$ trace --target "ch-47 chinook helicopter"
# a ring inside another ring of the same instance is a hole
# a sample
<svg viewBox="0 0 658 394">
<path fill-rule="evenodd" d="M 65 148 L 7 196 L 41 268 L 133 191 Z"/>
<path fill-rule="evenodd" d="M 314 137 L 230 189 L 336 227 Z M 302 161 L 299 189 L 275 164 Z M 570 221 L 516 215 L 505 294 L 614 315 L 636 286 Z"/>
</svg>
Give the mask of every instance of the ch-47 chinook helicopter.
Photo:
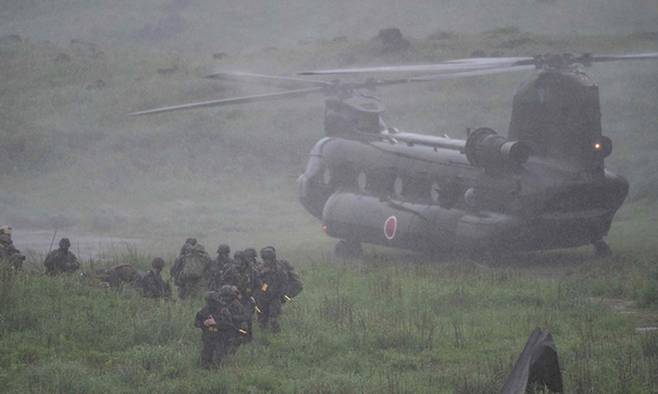
<svg viewBox="0 0 658 394">
<path fill-rule="evenodd" d="M 245 73 L 214 73 L 209 78 L 299 82 L 311 86 L 274 93 L 207 101 L 140 111 L 131 115 L 142 115 L 186 109 L 228 105 L 297 97 L 318 93 L 326 94 L 324 125 L 326 135 L 312 148 L 306 170 L 298 179 L 299 198 L 303 206 L 322 222 L 322 227 L 329 236 L 339 239 L 335 252 L 342 256 L 359 255 L 362 242 L 437 253 L 458 251 L 493 253 L 541 250 L 593 245 L 596 255 L 609 255 L 610 250 L 605 240 L 615 214 L 627 195 L 629 185 L 625 179 L 605 169 L 604 160 L 612 151 L 612 141 L 602 134 L 598 86 L 581 69 L 596 62 L 658 59 L 658 52 L 626 55 L 546 55 L 533 57 L 481 58 L 454 60 L 437 64 L 305 71 L 299 75 L 342 75 L 405 72 L 423 75 L 398 79 L 371 79 L 363 83 L 351 84 L 296 77 L 284 77 Z M 506 137 L 487 127 L 469 130 L 465 140 L 411 133 L 386 126 L 382 120 L 383 105 L 378 99 L 360 92 L 363 88 L 440 80 L 531 69 L 537 69 L 536 75 L 520 87 L 514 97 L 510 126 Z"/>
</svg>

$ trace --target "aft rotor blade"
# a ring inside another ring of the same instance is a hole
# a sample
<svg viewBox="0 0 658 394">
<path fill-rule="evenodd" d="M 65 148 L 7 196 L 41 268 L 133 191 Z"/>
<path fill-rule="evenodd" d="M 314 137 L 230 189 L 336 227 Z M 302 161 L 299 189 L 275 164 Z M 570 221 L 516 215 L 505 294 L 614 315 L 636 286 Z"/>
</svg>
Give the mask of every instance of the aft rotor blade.
<svg viewBox="0 0 658 394">
<path fill-rule="evenodd" d="M 327 86 L 330 84 L 324 81 L 300 78 L 285 76 L 279 76 L 262 74 L 245 72 L 216 72 L 206 76 L 206 78 L 214 79 L 238 81 L 252 81 L 275 82 L 290 82 L 303 83 L 318 86 Z"/>
<path fill-rule="evenodd" d="M 481 70 L 470 71 L 445 74 L 430 75 L 411 78 L 411 82 L 423 82 L 439 80 L 455 79 L 465 77 L 488 75 L 503 73 L 534 70 L 537 68 L 533 65 L 517 65 L 506 67 L 485 69 Z"/>
<path fill-rule="evenodd" d="M 356 88 L 361 88 L 382 87 L 408 83 L 427 82 L 442 80 L 446 80 L 477 76 L 485 75 L 489 75 L 501 73 L 533 70 L 535 69 L 535 65 L 521 65 L 517 66 L 511 66 L 503 68 L 492 68 L 480 70 L 438 74 L 432 74 L 414 77 L 398 79 L 378 80 L 373 80 L 353 86 Z"/>
<path fill-rule="evenodd" d="M 652 53 L 640 53 L 636 54 L 616 55 L 591 55 L 591 62 L 606 62 L 610 61 L 631 60 L 639 60 L 658 59 L 658 52 L 654 52 Z"/>
<path fill-rule="evenodd" d="M 285 98 L 297 97 L 313 93 L 321 92 L 326 89 L 323 87 L 315 87 L 311 88 L 300 89 L 274 93 L 247 96 L 232 98 L 212 100 L 185 104 L 158 108 L 135 112 L 128 114 L 132 116 L 147 115 L 182 110 L 198 108 L 211 107 L 230 105 L 256 102 L 269 101 Z"/>
<path fill-rule="evenodd" d="M 531 62 L 534 58 L 524 57 L 509 57 L 507 58 L 476 58 L 458 59 L 436 64 L 414 65 L 388 66 L 355 68 L 333 69 L 306 71 L 298 73 L 300 75 L 326 75 L 347 74 L 370 73 L 412 72 L 425 72 L 429 73 L 438 72 L 449 72 L 472 71 L 491 68 L 504 67 L 529 64 L 523 62 Z"/>
<path fill-rule="evenodd" d="M 488 57 L 457 59 L 435 64 L 370 67 L 365 67 L 304 71 L 297 74 L 302 75 L 330 75 L 372 73 L 416 72 L 431 73 L 453 73 L 483 70 L 507 69 L 508 67 L 533 65 L 537 67 L 544 67 L 549 66 L 558 68 L 576 63 L 589 64 L 587 63 L 627 60 L 635 60 L 658 59 L 658 52 L 621 55 L 585 55 L 579 56 L 567 55 L 544 55 L 536 57 Z"/>
</svg>

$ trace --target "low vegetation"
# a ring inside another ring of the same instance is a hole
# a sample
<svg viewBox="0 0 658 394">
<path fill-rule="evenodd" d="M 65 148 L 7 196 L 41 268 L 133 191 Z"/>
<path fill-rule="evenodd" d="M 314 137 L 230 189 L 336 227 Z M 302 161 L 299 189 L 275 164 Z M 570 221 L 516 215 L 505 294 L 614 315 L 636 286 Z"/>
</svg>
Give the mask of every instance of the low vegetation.
<svg viewBox="0 0 658 394">
<path fill-rule="evenodd" d="M 505 259 L 492 266 L 455 257 L 433 262 L 419 256 L 375 248 L 368 249 L 366 259 L 354 261 L 330 261 L 323 250 L 291 249 L 285 257 L 296 264 L 306 286 L 300 296 L 285 306 L 282 333 L 276 336 L 257 330 L 255 342 L 244 346 L 217 370 L 207 371 L 198 368 L 199 332 L 193 326 L 194 313 L 202 306 L 202 300 L 165 302 L 145 299 L 130 287 L 119 291 L 96 288 L 74 276 L 51 278 L 38 274 L 38 261 L 27 262 L 25 273 L 2 272 L 0 307 L 0 385 L 10 392 L 368 392 L 412 393 L 421 392 L 488 393 L 498 391 L 531 331 L 538 326 L 552 331 L 557 344 L 568 393 L 650 393 L 658 384 L 658 332 L 636 330 L 658 323 L 655 282 L 648 272 L 655 269 L 655 245 L 640 251 L 613 241 L 617 256 L 602 260 L 591 260 L 589 250 L 522 255 Z M 113 256 L 116 261 L 128 261 L 145 269 L 150 256 L 133 249 Z M 627 305 L 622 311 L 614 305 Z"/>
</svg>

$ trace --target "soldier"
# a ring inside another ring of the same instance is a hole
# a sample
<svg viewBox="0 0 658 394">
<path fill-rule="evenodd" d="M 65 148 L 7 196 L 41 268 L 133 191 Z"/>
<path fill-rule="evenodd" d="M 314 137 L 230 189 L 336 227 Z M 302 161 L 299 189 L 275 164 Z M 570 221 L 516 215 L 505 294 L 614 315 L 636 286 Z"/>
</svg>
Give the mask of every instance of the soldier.
<svg viewBox="0 0 658 394">
<path fill-rule="evenodd" d="M 268 323 L 273 332 L 278 332 L 280 329 L 278 318 L 282 309 L 282 304 L 298 294 L 302 290 L 301 282 L 298 277 L 294 272 L 291 265 L 286 261 L 277 261 L 274 247 L 269 246 L 261 249 L 260 253 L 263 263 L 258 272 L 258 280 L 260 284 L 260 288 L 257 292 L 256 301 L 261 312 L 258 316 L 259 325 L 263 328 L 268 328 Z"/>
<path fill-rule="evenodd" d="M 213 260 L 208 273 L 209 281 L 209 290 L 219 290 L 222 284 L 222 275 L 229 267 L 233 265 L 233 261 L 230 257 L 230 249 L 229 245 L 223 244 L 219 244 L 217 251 L 217 256 L 215 260 Z"/>
<path fill-rule="evenodd" d="M 5 226 L 0 229 L 0 262 L 7 262 L 10 266 L 16 270 L 19 270 L 22 266 L 23 261 L 25 260 L 25 256 L 21 254 L 19 250 L 15 248 L 11 235 L 11 227 Z"/>
<path fill-rule="evenodd" d="M 259 287 L 258 278 L 258 274 L 247 258 L 244 252 L 237 252 L 235 255 L 235 263 L 225 271 L 222 277 L 222 284 L 235 286 L 239 292 L 238 299 L 247 313 L 247 318 L 246 322 L 248 329 L 248 334 L 245 339 L 249 342 L 253 337 L 252 329 L 253 315 L 256 309 L 256 301 L 253 296 Z"/>
<path fill-rule="evenodd" d="M 141 286 L 143 291 L 143 295 L 148 298 L 170 298 L 171 294 L 171 289 L 169 283 L 164 281 L 161 276 L 161 272 L 164 267 L 165 263 L 163 259 L 159 257 L 155 257 L 151 263 L 152 269 L 147 272 L 141 281 Z"/>
<path fill-rule="evenodd" d="M 122 264 L 107 268 L 101 268 L 92 273 L 88 273 L 82 272 L 80 275 L 82 279 L 87 281 L 100 287 L 109 287 L 113 289 L 120 289 L 125 284 L 134 285 L 138 285 L 141 279 L 139 271 L 129 264 Z"/>
<path fill-rule="evenodd" d="M 71 244 L 68 238 L 62 238 L 59 242 L 59 249 L 50 252 L 46 257 L 44 263 L 47 275 L 55 276 L 61 273 L 72 273 L 79 269 L 80 265 L 75 255 L 71 252 L 69 250 Z"/>
<path fill-rule="evenodd" d="M 244 250 L 244 252 L 245 256 L 250 263 L 252 268 L 257 269 L 258 269 L 260 265 L 257 259 L 257 253 L 255 249 L 253 248 L 248 248 Z"/>
<path fill-rule="evenodd" d="M 226 285 L 221 287 L 220 291 L 209 291 L 206 297 L 207 305 L 196 314 L 195 327 L 202 329 L 202 339 L 201 362 L 202 367 L 208 368 L 213 364 L 219 364 L 224 356 L 235 350 L 239 343 L 239 337 L 248 333 L 241 325 L 245 317 L 245 311 L 237 300 L 237 287 Z"/>
<path fill-rule="evenodd" d="M 174 278 L 174 283 L 178 288 L 178 292 L 179 298 L 184 299 L 195 295 L 199 293 L 208 286 L 207 279 L 207 275 L 211 260 L 202 245 L 197 243 L 196 238 L 188 238 L 182 248 L 179 256 L 176 260 L 170 271 L 171 276 Z"/>
</svg>

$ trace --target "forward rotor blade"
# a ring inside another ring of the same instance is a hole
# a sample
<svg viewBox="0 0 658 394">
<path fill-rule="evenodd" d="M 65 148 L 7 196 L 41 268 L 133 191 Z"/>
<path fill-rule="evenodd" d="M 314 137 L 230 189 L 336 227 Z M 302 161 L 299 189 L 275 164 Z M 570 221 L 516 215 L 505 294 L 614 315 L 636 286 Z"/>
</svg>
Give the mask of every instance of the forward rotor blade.
<svg viewBox="0 0 658 394">
<path fill-rule="evenodd" d="M 262 74 L 243 72 L 216 72 L 206 76 L 206 78 L 214 79 L 238 81 L 251 81 L 274 82 L 288 82 L 303 83 L 318 86 L 327 86 L 330 84 L 324 81 L 284 76 L 279 76 Z"/>
<path fill-rule="evenodd" d="M 313 93 L 321 92 L 326 89 L 323 87 L 312 87 L 314 88 L 309 88 L 273 93 L 239 97 L 198 102 L 172 106 L 158 108 L 134 112 L 127 115 L 134 116 L 147 115 L 174 111 L 198 108 L 222 106 L 229 105 L 267 101 L 285 98 L 297 97 Z"/>
</svg>

